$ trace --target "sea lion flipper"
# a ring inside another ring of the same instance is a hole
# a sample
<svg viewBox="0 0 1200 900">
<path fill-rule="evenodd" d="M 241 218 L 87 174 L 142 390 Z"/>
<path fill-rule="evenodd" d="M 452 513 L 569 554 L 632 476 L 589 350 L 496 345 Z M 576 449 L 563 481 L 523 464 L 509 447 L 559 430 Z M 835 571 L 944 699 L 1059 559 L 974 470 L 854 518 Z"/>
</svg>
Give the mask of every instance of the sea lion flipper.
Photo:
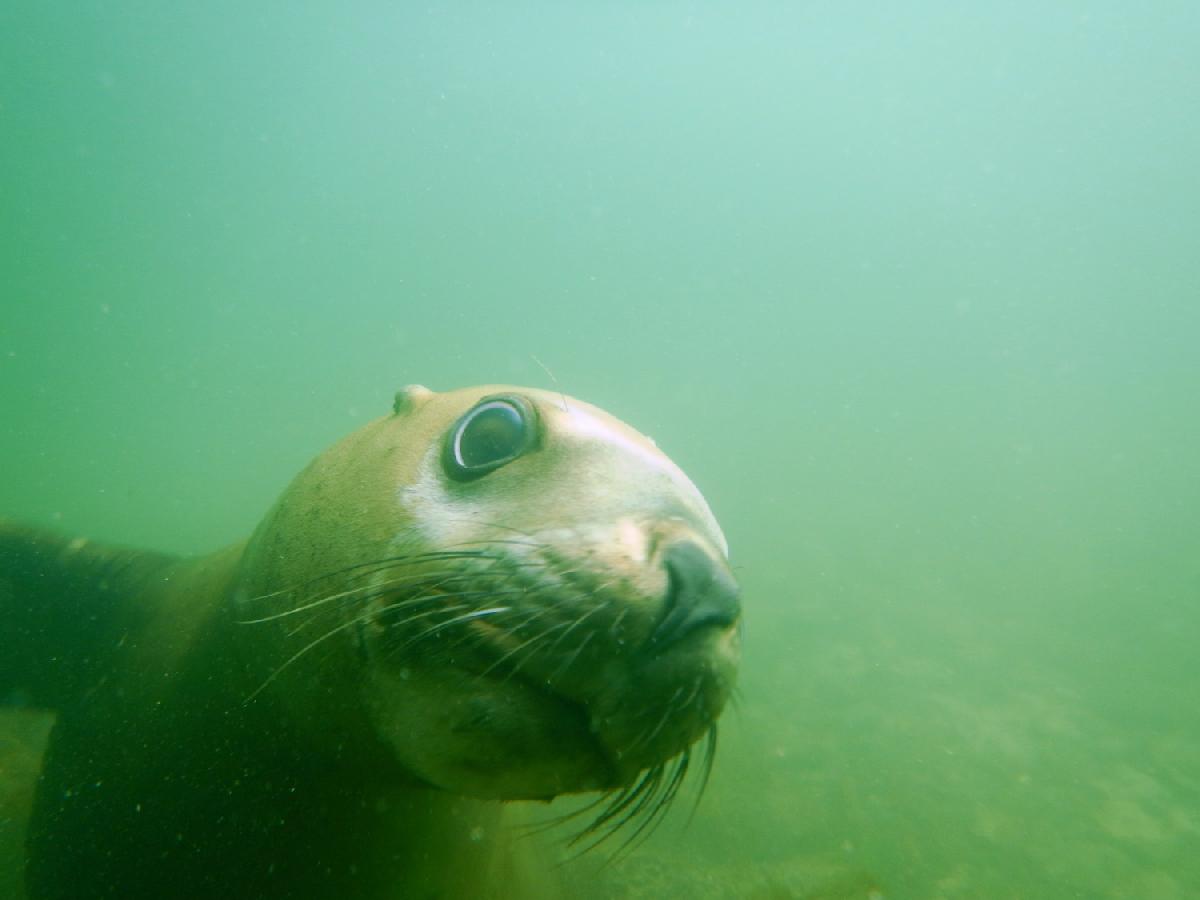
<svg viewBox="0 0 1200 900">
<path fill-rule="evenodd" d="M 160 553 L 117 548 L 0 520 L 0 704 L 60 708 L 86 687 L 97 647 L 132 625 L 129 606 L 111 602 L 130 586 L 174 562 L 173 557 Z"/>
</svg>

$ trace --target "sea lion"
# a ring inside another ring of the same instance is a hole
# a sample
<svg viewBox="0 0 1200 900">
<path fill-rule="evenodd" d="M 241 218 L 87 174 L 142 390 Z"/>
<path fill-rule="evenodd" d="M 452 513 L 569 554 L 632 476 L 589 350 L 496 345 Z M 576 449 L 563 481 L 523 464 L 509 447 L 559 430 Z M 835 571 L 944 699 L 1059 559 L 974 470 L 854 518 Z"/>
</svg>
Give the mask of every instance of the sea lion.
<svg viewBox="0 0 1200 900">
<path fill-rule="evenodd" d="M 650 440 L 600 410 L 575 399 L 531 389 L 491 385 L 441 394 L 413 385 L 398 393 L 394 410 L 325 451 L 294 480 L 248 541 L 199 559 L 117 549 L 0 525 L 0 694 L 58 710 L 32 812 L 27 849 L 27 891 L 32 900 L 105 897 L 496 898 L 554 895 L 551 881 L 505 827 L 503 802 L 593 791 L 614 792 L 586 832 L 584 844 L 623 824 L 635 834 L 675 795 L 698 738 L 710 736 L 733 684 L 739 652 L 740 602 L 722 533 L 699 490 Z"/>
</svg>

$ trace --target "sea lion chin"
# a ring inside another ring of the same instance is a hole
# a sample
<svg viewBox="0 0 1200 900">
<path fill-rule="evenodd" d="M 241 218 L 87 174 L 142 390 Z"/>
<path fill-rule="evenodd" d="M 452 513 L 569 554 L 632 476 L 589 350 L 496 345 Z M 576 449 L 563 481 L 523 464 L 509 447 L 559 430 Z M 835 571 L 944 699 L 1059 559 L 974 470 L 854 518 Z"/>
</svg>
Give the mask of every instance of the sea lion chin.
<svg viewBox="0 0 1200 900">
<path fill-rule="evenodd" d="M 521 800 L 592 791 L 619 791 L 619 799 L 658 791 L 655 810 L 674 795 L 697 741 L 706 736 L 710 763 L 717 719 L 734 685 L 742 610 L 723 535 L 701 493 L 653 442 L 597 408 L 560 394 L 493 385 L 438 394 L 414 385 L 398 393 L 392 414 L 374 421 L 320 455 L 293 481 L 247 542 L 195 561 L 118 551 L 0 525 L 0 621 L 25 640 L 0 663 L 0 694 L 17 689 L 60 711 L 30 829 L 30 897 L 105 896 L 97 884 L 133 898 L 190 882 L 201 897 L 233 885 L 277 896 L 332 897 L 347 886 L 338 866 L 353 868 L 355 897 L 400 896 L 428 888 L 448 897 L 491 896 L 484 874 L 444 873 L 437 860 L 481 858 L 479 873 L 495 872 L 499 839 L 474 846 L 479 808 L 462 799 Z M 387 795 L 404 820 L 372 826 L 349 812 L 362 797 Z M 383 832 L 396 832 L 405 851 L 378 858 Z M 286 876 L 263 866 L 267 857 L 286 859 Z M 66 619 L 87 608 L 93 627 Z M 66 612 L 52 605 L 70 589 Z"/>
</svg>

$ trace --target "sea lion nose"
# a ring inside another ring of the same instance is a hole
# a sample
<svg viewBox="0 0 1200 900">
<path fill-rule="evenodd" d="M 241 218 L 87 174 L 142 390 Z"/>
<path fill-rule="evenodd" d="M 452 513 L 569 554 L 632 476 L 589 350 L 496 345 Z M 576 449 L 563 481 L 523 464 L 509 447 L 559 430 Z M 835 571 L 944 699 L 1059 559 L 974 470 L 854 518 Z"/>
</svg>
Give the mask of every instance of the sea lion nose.
<svg viewBox="0 0 1200 900">
<path fill-rule="evenodd" d="M 651 637 L 650 646 L 659 647 L 673 643 L 701 628 L 709 626 L 725 628 L 733 624 L 740 615 L 740 590 L 733 578 L 721 567 L 696 543 L 684 541 L 669 546 L 663 556 L 663 563 L 667 571 L 668 581 L 665 613 Z"/>
</svg>

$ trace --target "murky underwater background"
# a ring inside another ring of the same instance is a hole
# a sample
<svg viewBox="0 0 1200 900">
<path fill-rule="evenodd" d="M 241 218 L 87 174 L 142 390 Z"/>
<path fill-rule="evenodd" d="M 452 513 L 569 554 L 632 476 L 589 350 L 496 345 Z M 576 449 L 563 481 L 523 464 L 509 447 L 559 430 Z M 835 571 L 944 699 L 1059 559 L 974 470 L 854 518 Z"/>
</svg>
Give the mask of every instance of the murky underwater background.
<svg viewBox="0 0 1200 900">
<path fill-rule="evenodd" d="M 1200 896 L 1200 10 L 1195 3 L 546 3 L 542 4 L 14 3 L 0 10 L 0 514 L 113 541 L 202 553 L 247 534 L 292 475 L 323 446 L 389 408 L 392 391 L 408 381 L 443 388 L 488 381 L 554 386 L 603 406 L 654 437 L 705 490 L 729 537 L 748 607 L 741 701 L 726 717 L 713 783 L 689 828 L 684 803 L 648 845 L 595 880 L 610 898 L 1190 898 Z M 42 726 L 10 712 L 0 723 L 0 805 L 19 806 L 21 754 Z M 11 814 L 0 845 L 0 893 L 16 880 Z"/>
</svg>

